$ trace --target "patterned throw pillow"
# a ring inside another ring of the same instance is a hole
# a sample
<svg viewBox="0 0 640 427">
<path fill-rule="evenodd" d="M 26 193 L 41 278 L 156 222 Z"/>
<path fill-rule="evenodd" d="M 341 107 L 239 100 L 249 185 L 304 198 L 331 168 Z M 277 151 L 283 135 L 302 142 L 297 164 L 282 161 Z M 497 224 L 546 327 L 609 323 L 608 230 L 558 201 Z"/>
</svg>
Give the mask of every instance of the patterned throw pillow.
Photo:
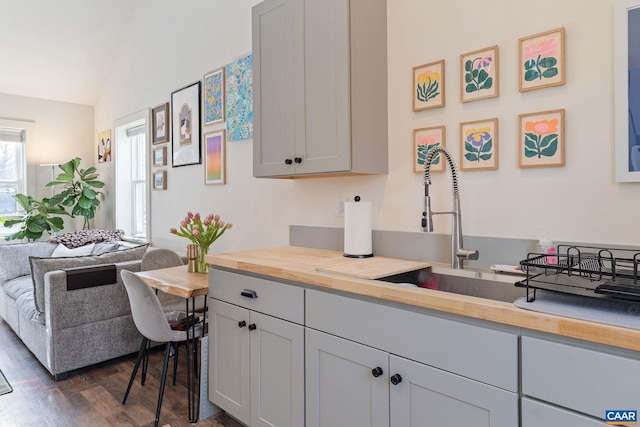
<svg viewBox="0 0 640 427">
<path fill-rule="evenodd" d="M 48 240 L 51 242 L 60 243 L 71 249 L 83 246 L 89 243 L 95 243 L 105 241 L 121 241 L 124 234 L 124 231 L 120 229 L 113 230 L 103 229 L 90 229 L 88 230 L 80 230 L 72 232 L 60 234 L 53 236 Z"/>
</svg>

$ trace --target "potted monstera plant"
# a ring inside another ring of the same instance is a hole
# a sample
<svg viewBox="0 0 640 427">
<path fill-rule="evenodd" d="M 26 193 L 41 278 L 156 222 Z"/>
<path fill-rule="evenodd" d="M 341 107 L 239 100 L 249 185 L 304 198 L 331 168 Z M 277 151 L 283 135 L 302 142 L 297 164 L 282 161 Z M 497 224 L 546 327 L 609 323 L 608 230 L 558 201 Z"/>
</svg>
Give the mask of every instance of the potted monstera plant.
<svg viewBox="0 0 640 427">
<path fill-rule="evenodd" d="M 100 199 L 104 194 L 100 191 L 104 186 L 104 182 L 97 180 L 99 175 L 95 167 L 91 167 L 84 169 L 80 167 L 81 159 L 77 157 L 65 163 L 58 166 L 63 172 L 59 174 L 55 180 L 46 184 L 47 187 L 54 186 L 62 186 L 62 191 L 52 196 L 49 202 L 52 206 L 61 206 L 65 208 L 71 208 L 71 217 L 81 216 L 85 218 L 83 228 L 88 229 L 90 219 L 94 218 L 96 209 L 100 204 Z"/>
</svg>

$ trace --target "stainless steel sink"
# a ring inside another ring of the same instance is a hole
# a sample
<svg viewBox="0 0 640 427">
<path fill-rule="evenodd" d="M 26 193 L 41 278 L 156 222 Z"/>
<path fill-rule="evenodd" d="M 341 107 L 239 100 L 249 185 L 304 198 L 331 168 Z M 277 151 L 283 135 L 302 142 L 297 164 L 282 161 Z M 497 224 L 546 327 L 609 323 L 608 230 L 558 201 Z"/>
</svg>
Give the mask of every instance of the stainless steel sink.
<svg viewBox="0 0 640 427">
<path fill-rule="evenodd" d="M 434 266 L 430 269 L 422 269 L 380 278 L 379 281 L 407 286 L 414 285 L 418 287 L 452 293 L 512 303 L 525 295 L 525 289 L 515 287 L 515 282 L 523 278 L 519 276 L 494 273 L 486 269 L 469 268 L 461 270 L 438 266 Z"/>
</svg>

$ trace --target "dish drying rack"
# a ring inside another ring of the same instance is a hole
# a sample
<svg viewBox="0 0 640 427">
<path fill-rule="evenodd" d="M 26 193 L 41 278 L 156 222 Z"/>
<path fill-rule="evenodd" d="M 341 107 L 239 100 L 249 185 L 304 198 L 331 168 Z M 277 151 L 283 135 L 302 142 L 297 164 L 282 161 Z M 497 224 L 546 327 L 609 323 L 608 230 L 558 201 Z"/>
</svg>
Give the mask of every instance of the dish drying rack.
<svg viewBox="0 0 640 427">
<path fill-rule="evenodd" d="M 548 291 L 619 300 L 640 302 L 640 275 L 639 271 L 640 257 L 640 249 L 613 249 L 598 247 L 567 245 L 557 245 L 555 254 L 529 253 L 527 259 L 520 261 L 520 267 L 526 275 L 525 279 L 516 283 L 517 286 L 526 288 L 527 302 L 533 302 L 536 297 L 536 291 L 540 289 Z"/>
</svg>

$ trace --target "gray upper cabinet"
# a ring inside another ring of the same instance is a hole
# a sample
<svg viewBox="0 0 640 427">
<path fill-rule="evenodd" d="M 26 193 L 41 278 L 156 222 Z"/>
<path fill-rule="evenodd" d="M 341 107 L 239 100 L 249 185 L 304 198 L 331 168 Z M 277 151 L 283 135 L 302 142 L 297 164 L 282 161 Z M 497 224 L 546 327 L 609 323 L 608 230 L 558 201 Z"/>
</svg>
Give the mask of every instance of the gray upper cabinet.
<svg viewBox="0 0 640 427">
<path fill-rule="evenodd" d="M 254 177 L 287 177 L 334 174 L 386 174 L 388 170 L 387 133 L 387 83 L 386 0 L 266 0 L 252 9 L 254 94 Z"/>
</svg>

